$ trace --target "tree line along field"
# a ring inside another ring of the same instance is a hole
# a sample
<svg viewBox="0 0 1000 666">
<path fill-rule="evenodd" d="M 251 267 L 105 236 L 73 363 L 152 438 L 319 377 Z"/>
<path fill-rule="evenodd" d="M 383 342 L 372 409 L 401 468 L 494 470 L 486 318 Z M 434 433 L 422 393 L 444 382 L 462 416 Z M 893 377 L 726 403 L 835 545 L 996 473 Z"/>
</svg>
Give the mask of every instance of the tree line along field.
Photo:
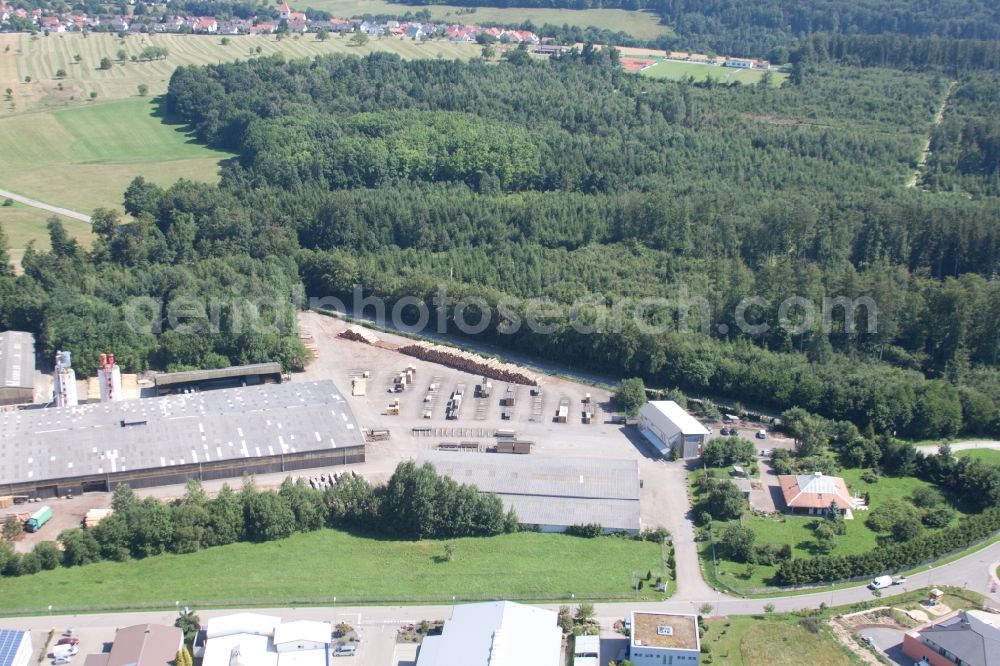
<svg viewBox="0 0 1000 666">
<path fill-rule="evenodd" d="M 613 538 L 590 539 L 526 532 L 486 538 L 410 541 L 369 538 L 327 529 L 265 543 L 238 543 L 184 555 L 162 555 L 124 562 L 104 562 L 40 572 L 34 575 L 0 580 L 3 613 L 14 614 L 43 609 L 48 604 L 81 609 L 90 606 L 171 605 L 176 598 L 179 580 L 198 603 L 327 602 L 333 595 L 343 600 L 438 599 L 518 598 L 540 600 L 579 598 L 614 598 L 629 595 L 632 572 L 658 571 L 662 566 L 659 544 Z M 453 561 L 445 557 L 445 543 L 454 544 Z"/>
<path fill-rule="evenodd" d="M 0 65 L 0 88 L 13 87 L 13 106 L 6 101 L 0 109 L 0 116 L 34 109 L 38 105 L 72 107 L 82 104 L 91 92 L 97 92 L 98 100 L 135 96 L 139 84 L 147 84 L 151 97 L 163 93 L 175 68 L 182 65 L 215 63 L 247 58 L 260 47 L 260 56 L 281 53 L 292 59 L 337 52 L 364 55 L 376 51 L 390 51 L 404 58 L 469 58 L 480 54 L 480 46 L 473 44 L 459 44 L 443 40 L 424 42 L 376 37 L 363 46 L 351 46 L 347 37 L 332 36 L 326 41 L 317 40 L 315 35 L 290 36 L 279 41 L 275 36 L 230 36 L 228 44 L 222 45 L 220 36 L 167 34 L 129 34 L 123 40 L 110 33 L 74 33 L 31 36 L 24 33 L 0 34 L 0 62 L 7 61 L 7 65 Z M 168 56 L 161 60 L 119 63 L 116 58 L 119 50 L 124 50 L 129 59 L 149 46 L 167 48 Z M 115 61 L 111 70 L 100 70 L 99 63 L 105 55 Z M 63 69 L 67 75 L 64 79 L 56 79 L 58 69 Z M 31 76 L 31 83 L 23 83 L 26 76 Z M 78 54 L 82 57 L 78 64 L 73 57 Z M 9 65 L 11 56 L 16 66 Z"/>
<path fill-rule="evenodd" d="M 560 26 L 567 25 L 586 28 L 591 26 L 615 32 L 624 32 L 638 39 L 652 39 L 673 33 L 669 27 L 660 23 L 658 18 L 653 12 L 618 9 L 581 9 L 534 7 L 477 7 L 471 12 L 461 7 L 443 4 L 408 5 L 376 0 L 310 0 L 306 5 L 314 9 L 327 11 L 337 17 L 361 16 L 365 14 L 380 15 L 399 15 L 424 10 L 429 11 L 432 19 L 465 24 L 478 23 L 494 23 L 518 25 L 529 21 L 538 27 L 546 23 Z"/>
</svg>

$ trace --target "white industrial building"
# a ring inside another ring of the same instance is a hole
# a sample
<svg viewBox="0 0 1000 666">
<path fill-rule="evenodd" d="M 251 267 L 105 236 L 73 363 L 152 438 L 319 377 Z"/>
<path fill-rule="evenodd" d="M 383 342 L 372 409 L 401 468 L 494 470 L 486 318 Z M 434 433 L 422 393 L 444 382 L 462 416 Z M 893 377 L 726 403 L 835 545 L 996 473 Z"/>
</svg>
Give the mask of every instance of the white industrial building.
<svg viewBox="0 0 1000 666">
<path fill-rule="evenodd" d="M 629 651 L 629 660 L 636 666 L 698 666 L 700 659 L 700 640 L 697 615 L 639 612 L 633 611 L 631 618 L 631 629 Z"/>
<path fill-rule="evenodd" d="M 450 620 L 446 621 L 441 635 L 425 637 L 419 649 L 416 666 L 561 666 L 562 631 L 557 622 L 557 614 L 553 611 L 506 601 L 498 601 L 455 606 Z"/>
<path fill-rule="evenodd" d="M 698 456 L 709 435 L 708 429 L 674 401 L 649 401 L 640 409 L 638 422 L 640 430 L 645 437 L 662 455 L 667 456 L 672 452 L 674 456 L 684 458 L 693 458 Z"/>
<path fill-rule="evenodd" d="M 32 656 L 33 651 L 30 631 L 0 629 L 0 666 L 27 666 Z"/>
<path fill-rule="evenodd" d="M 250 613 L 237 613 L 209 619 L 206 626 L 202 666 L 327 666 L 332 637 L 332 628 L 329 622 L 303 620 L 283 623 L 279 617 Z M 196 657 L 201 650 L 196 645 Z"/>
<path fill-rule="evenodd" d="M 637 460 L 604 458 L 548 457 L 529 455 L 441 451 L 427 451 L 418 456 L 417 464 L 431 463 L 438 473 L 450 477 L 460 484 L 474 484 L 480 492 L 497 494 L 507 510 L 513 509 L 519 522 L 543 532 L 563 532 L 573 525 L 596 524 L 602 526 L 606 533 L 637 534 L 640 530 L 640 480 Z"/>
</svg>

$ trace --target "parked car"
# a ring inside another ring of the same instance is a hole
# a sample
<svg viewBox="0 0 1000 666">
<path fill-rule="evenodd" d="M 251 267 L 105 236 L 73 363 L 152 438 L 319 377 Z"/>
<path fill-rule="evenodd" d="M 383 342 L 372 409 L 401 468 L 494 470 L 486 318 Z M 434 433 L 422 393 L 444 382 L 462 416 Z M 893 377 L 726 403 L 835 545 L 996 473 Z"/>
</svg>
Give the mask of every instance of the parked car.
<svg viewBox="0 0 1000 666">
<path fill-rule="evenodd" d="M 739 433 L 738 429 L 734 427 L 735 428 L 731 428 L 729 432 L 730 436 L 738 437 Z"/>
<path fill-rule="evenodd" d="M 72 655 L 62 655 L 54 658 L 52 661 L 53 666 L 58 666 L 71 663 Z"/>
<path fill-rule="evenodd" d="M 906 577 L 904 576 L 894 576 L 892 579 L 892 584 L 895 585 L 900 585 L 905 583 L 906 581 Z"/>
<path fill-rule="evenodd" d="M 765 430 L 761 429 L 762 430 L 758 430 L 755 436 L 758 439 L 766 439 L 767 435 Z"/>
<path fill-rule="evenodd" d="M 357 646 L 353 644 L 346 644 L 337 646 L 334 651 L 333 656 L 354 656 L 357 650 Z"/>
<path fill-rule="evenodd" d="M 763 457 L 767 457 L 772 455 L 773 451 L 770 449 L 761 449 L 760 452 L 760 456 Z"/>
<path fill-rule="evenodd" d="M 728 436 L 730 433 L 730 429 L 727 427 L 722 427 L 720 430 L 720 435 L 724 436 Z"/>
<path fill-rule="evenodd" d="M 59 639 L 56 643 L 56 645 L 79 645 L 79 639 L 74 637 L 64 637 Z"/>
<path fill-rule="evenodd" d="M 891 576 L 886 575 L 875 578 L 870 584 L 869 582 L 868 588 L 872 590 L 880 590 L 889 587 L 893 584 L 893 580 Z"/>
</svg>

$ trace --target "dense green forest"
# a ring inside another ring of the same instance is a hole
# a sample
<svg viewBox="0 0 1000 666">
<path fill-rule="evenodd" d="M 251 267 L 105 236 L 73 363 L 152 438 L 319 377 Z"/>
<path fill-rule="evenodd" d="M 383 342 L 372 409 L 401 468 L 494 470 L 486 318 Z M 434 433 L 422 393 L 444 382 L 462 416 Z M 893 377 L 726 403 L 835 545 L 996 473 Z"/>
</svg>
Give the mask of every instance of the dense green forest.
<svg viewBox="0 0 1000 666">
<path fill-rule="evenodd" d="M 999 432 L 1000 208 L 986 188 L 967 193 L 906 188 L 941 103 L 965 90 L 989 90 L 989 79 L 963 74 L 955 85 L 941 73 L 855 67 L 817 59 L 801 60 L 791 84 L 780 87 L 656 82 L 621 72 L 615 52 L 585 49 L 551 61 L 535 61 L 519 50 L 500 64 L 402 60 L 386 54 L 287 62 L 280 57 L 176 70 L 164 103 L 206 143 L 238 152 L 218 187 L 181 182 L 165 190 L 137 179 L 125 194 L 125 209 L 139 222 L 120 226 L 108 211 L 98 212 L 95 250 L 86 254 L 53 227 L 53 253 L 27 252 L 24 277 L 0 279 L 0 324 L 39 331 L 44 349 L 114 347 L 128 367 L 185 367 L 278 358 L 289 368 L 302 362 L 292 314 L 307 296 L 351 296 L 355 285 L 392 303 L 407 295 L 432 305 L 438 291 L 485 298 L 488 324 L 480 336 L 500 345 L 557 361 L 780 410 L 795 405 L 878 432 L 921 438 Z M 954 113 L 990 118 L 992 96 L 971 93 Z M 542 316 L 548 331 L 523 324 L 537 316 L 540 300 L 563 317 Z M 180 308 L 182 327 L 171 325 L 169 304 L 196 299 L 198 307 Z M 271 303 L 251 327 L 243 304 Z M 988 182 L 990 166 L 968 166 L 968 179 Z M 782 303 L 795 296 L 815 305 L 782 310 Z M 872 299 L 854 309 L 830 299 Z M 616 317 L 641 305 L 644 317 Z M 445 313 L 454 332 L 454 309 Z"/>
</svg>

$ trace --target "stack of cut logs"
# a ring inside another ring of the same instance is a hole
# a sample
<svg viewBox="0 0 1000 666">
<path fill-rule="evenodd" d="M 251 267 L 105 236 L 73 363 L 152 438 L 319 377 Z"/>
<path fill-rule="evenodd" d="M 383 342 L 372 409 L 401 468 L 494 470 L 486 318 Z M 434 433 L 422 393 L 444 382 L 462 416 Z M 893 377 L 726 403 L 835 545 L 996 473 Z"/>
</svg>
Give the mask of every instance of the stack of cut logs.
<svg viewBox="0 0 1000 666">
<path fill-rule="evenodd" d="M 97 508 L 88 510 L 84 518 L 83 523 L 84 528 L 90 529 L 94 527 L 107 517 L 113 513 L 113 509 L 104 509 Z"/>
<path fill-rule="evenodd" d="M 464 351 L 425 342 L 417 342 L 400 346 L 398 351 L 417 358 L 485 377 L 507 382 L 535 386 L 538 382 L 537 375 L 515 365 L 480 356 Z"/>
<path fill-rule="evenodd" d="M 351 325 L 339 334 L 339 337 L 372 345 L 376 345 L 380 339 L 373 333 L 357 325 Z"/>
</svg>

